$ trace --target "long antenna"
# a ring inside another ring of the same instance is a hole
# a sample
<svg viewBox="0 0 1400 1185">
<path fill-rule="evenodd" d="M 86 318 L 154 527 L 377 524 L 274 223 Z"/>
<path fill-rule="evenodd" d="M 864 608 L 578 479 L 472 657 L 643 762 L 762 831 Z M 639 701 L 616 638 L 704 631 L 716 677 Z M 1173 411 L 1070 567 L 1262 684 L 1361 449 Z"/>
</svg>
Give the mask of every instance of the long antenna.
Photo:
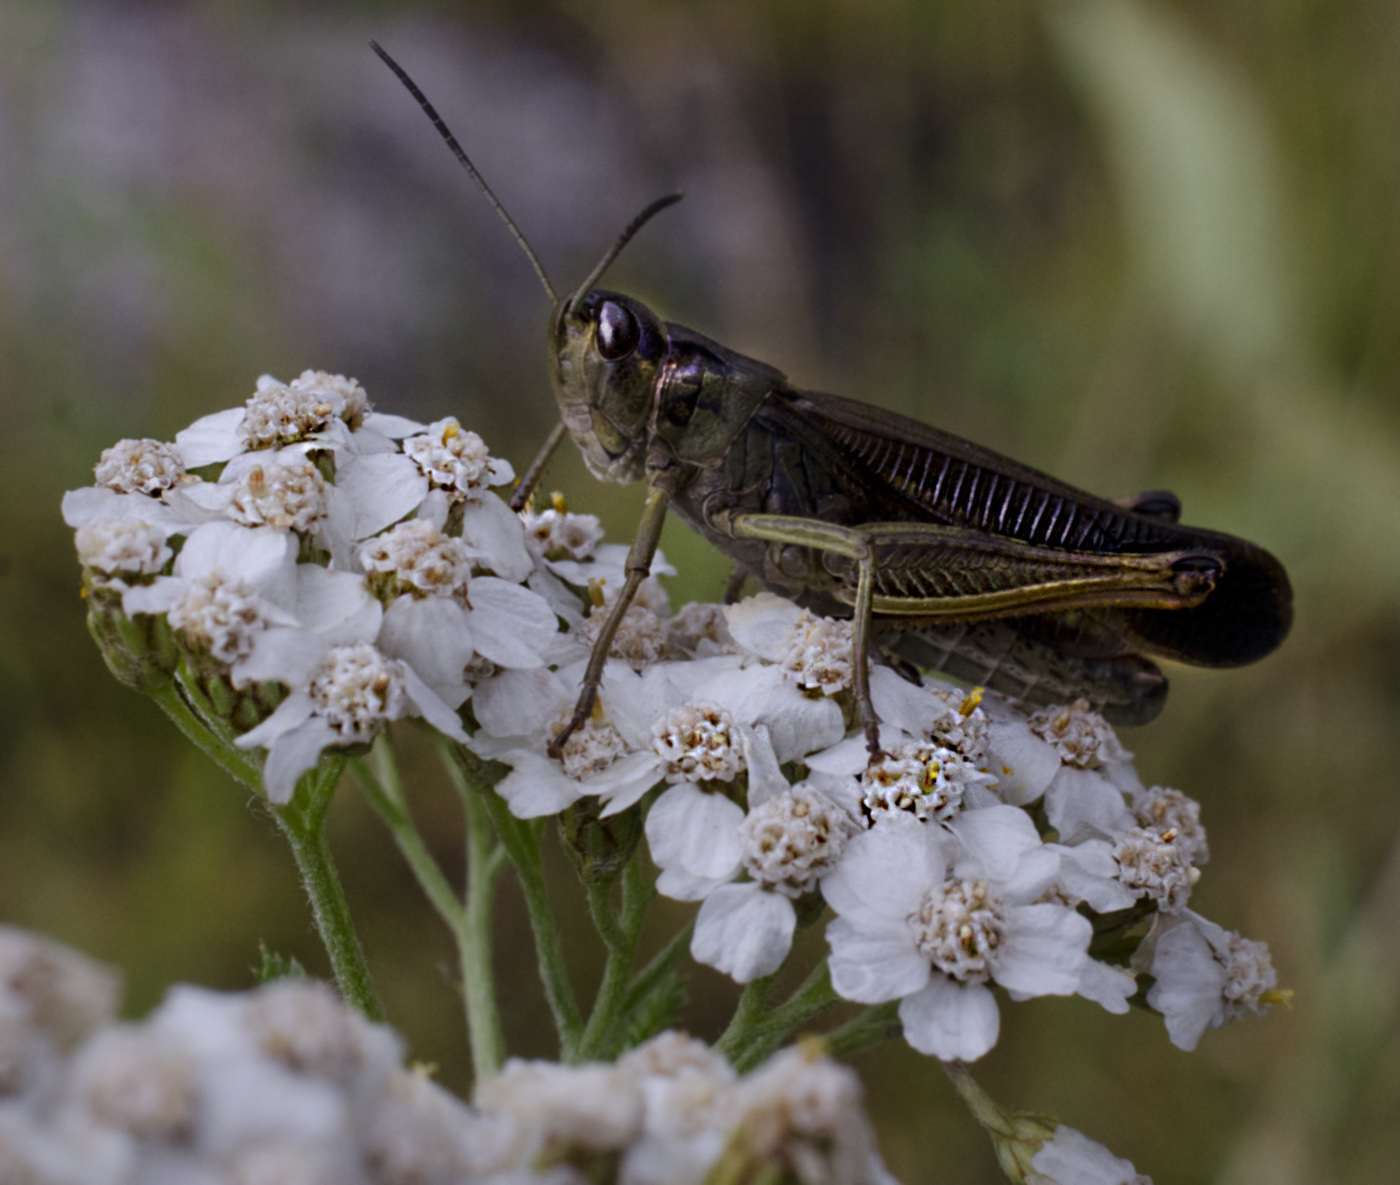
<svg viewBox="0 0 1400 1185">
<path fill-rule="evenodd" d="M 656 199 L 641 211 L 624 230 L 614 244 L 580 286 L 570 297 L 566 312 L 572 314 L 581 300 L 596 284 L 603 274 L 635 234 L 656 214 L 681 200 L 683 195 L 678 192 Z"/>
<path fill-rule="evenodd" d="M 425 95 L 404 70 L 376 41 L 370 40 L 370 47 L 394 73 L 420 105 L 460 163 L 468 172 L 507 226 L 526 254 L 553 303 L 558 303 L 559 298 L 539 258 L 518 226 L 506 210 Z M 635 233 L 635 227 L 629 227 L 629 233 Z M 649 207 L 649 213 L 656 212 Z"/>
</svg>

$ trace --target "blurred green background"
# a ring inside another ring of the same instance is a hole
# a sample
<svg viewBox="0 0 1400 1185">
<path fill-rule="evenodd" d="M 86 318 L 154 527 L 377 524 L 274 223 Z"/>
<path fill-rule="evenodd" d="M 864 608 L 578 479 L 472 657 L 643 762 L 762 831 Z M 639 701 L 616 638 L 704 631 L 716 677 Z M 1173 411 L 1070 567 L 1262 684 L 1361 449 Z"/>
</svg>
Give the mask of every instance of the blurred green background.
<svg viewBox="0 0 1400 1185">
<path fill-rule="evenodd" d="M 1400 9 L 1390 0 L 747 0 L 304 5 L 5 1 L 0 8 L 0 919 L 43 930 L 127 969 L 129 1012 L 146 1012 L 173 980 L 245 987 L 260 941 L 324 969 L 289 858 L 263 811 L 178 738 L 156 708 L 109 678 L 87 636 L 61 491 L 87 483 L 100 450 L 122 436 L 170 437 L 195 416 L 243 401 L 258 375 L 318 367 L 359 376 L 380 407 L 426 419 L 454 412 L 520 468 L 553 420 L 542 351 L 546 303 L 524 259 L 408 97 L 365 46 L 375 36 L 418 78 L 564 285 L 578 281 L 637 208 L 676 188 L 687 200 L 646 229 L 609 278 L 670 316 L 785 369 L 798 385 L 836 391 L 916 415 L 1106 495 L 1167 486 L 1182 495 L 1186 521 L 1252 537 L 1282 557 L 1295 580 L 1298 622 L 1282 651 L 1250 670 L 1176 673 L 1163 718 L 1125 736 L 1144 776 L 1202 799 L 1214 856 L 1192 902 L 1210 917 L 1268 942 L 1297 1007 L 1206 1036 L 1194 1056 L 1173 1049 L 1153 1016 L 1111 1017 L 1078 999 L 1005 1006 L 1003 1036 L 978 1075 L 1002 1102 L 1059 1115 L 1165 1182 L 1368 1182 L 1400 1176 L 1400 796 L 1400 616 Z M 346 785 L 333 820 L 337 852 L 392 1019 L 453 1087 L 466 1085 L 463 1037 L 446 935 L 420 902 L 388 838 Z M 906 1184 L 1000 1180 L 989 1150 L 935 1067 L 902 1047 L 860 1060 L 890 1167 Z M 516 1051 L 552 1053 L 519 899 L 501 900 L 499 953 Z M 416 803 L 444 863 L 460 872 L 460 836 L 450 797 L 408 736 Z M 638 491 L 599 488 L 570 456 L 547 479 L 625 539 L 639 508 Z M 664 544 L 684 570 L 674 601 L 720 594 L 723 564 L 677 527 Z M 685 1022 L 714 1037 L 733 996 L 718 975 L 698 974 Z M 557 872 L 585 994 L 598 966 L 562 860 Z"/>
</svg>

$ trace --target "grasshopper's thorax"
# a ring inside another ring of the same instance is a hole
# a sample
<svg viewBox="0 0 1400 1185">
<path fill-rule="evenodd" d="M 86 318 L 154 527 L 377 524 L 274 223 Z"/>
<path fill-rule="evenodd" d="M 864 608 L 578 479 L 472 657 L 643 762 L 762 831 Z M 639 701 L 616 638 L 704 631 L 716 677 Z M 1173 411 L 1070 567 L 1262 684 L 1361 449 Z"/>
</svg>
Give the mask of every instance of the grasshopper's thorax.
<svg viewBox="0 0 1400 1185">
<path fill-rule="evenodd" d="M 628 483 L 640 479 L 645 473 L 649 428 L 657 380 L 667 352 L 666 329 L 655 315 L 637 300 L 597 288 L 576 302 L 567 297 L 556 306 L 551 322 L 552 382 L 563 420 L 592 473 L 601 480 Z"/>
</svg>

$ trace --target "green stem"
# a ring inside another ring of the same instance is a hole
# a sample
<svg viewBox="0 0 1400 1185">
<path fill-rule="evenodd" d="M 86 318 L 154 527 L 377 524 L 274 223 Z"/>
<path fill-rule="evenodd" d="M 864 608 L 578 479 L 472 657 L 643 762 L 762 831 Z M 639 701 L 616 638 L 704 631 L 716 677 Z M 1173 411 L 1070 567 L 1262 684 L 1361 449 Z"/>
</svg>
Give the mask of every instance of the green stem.
<svg viewBox="0 0 1400 1185">
<path fill-rule="evenodd" d="M 375 776 L 363 759 L 351 760 L 351 770 L 372 808 L 387 827 L 423 891 L 438 914 L 455 934 L 461 929 L 464 919 L 464 909 L 447 879 L 427 848 L 401 796 L 396 773 L 384 776 L 393 766 L 387 736 L 382 736 L 375 742 L 374 755 L 382 776 Z"/>
<path fill-rule="evenodd" d="M 688 950 L 695 923 L 693 915 L 682 927 L 633 979 L 623 1007 L 630 1013 L 639 1009 L 647 998 L 665 981 Z"/>
<path fill-rule="evenodd" d="M 548 897 L 541 858 L 542 825 L 516 819 L 492 788 L 499 775 L 466 747 L 443 742 L 445 765 L 464 801 L 473 794 L 484 809 L 514 867 L 525 899 L 536 948 L 541 980 L 557 1028 L 563 1061 L 575 1061 L 584 1026 L 568 979 L 561 938 Z"/>
<path fill-rule="evenodd" d="M 319 765 L 303 777 L 291 802 L 270 807 L 290 845 L 312 906 L 314 920 L 329 956 L 336 981 L 344 999 L 374 1022 L 385 1019 L 373 983 L 324 834 L 324 820 L 345 760 L 323 756 Z"/>
<path fill-rule="evenodd" d="M 199 713 L 189 703 L 179 683 L 173 680 L 147 693 L 166 713 L 184 735 L 234 779 L 260 796 L 265 797 L 261 776 L 261 765 L 250 753 L 237 749 L 216 733 Z"/>
<path fill-rule="evenodd" d="M 346 760 L 336 755 L 322 755 L 319 764 L 302 777 L 291 802 L 281 805 L 269 804 L 274 818 L 288 841 L 312 907 L 314 921 L 328 953 L 335 978 L 344 999 L 373 1021 L 383 1021 L 383 1013 L 324 833 L 324 821 Z M 232 730 L 197 711 L 190 701 L 193 691 L 178 678 L 149 692 L 183 734 L 237 781 L 266 801 L 260 760 L 234 746 Z"/>
<path fill-rule="evenodd" d="M 743 990 L 730 1023 L 714 1046 L 733 1064 L 745 1048 L 751 1031 L 761 1022 L 776 983 L 776 973 L 749 982 Z"/>
<path fill-rule="evenodd" d="M 870 1007 L 855 1017 L 828 1033 L 825 1038 L 829 1054 L 835 1058 L 843 1057 L 876 1045 L 898 1034 L 901 1026 L 898 1017 L 899 1001 L 892 1001 Z"/>
<path fill-rule="evenodd" d="M 784 1003 L 757 1017 L 753 1017 L 743 1030 L 735 1034 L 730 1047 L 726 1052 L 737 1070 L 744 1072 L 764 1061 L 801 1027 L 837 1002 L 839 998 L 832 989 L 827 963 L 824 959 L 812 970 L 804 981 Z"/>
<path fill-rule="evenodd" d="M 633 858 L 622 872 L 622 899 L 620 917 L 614 915 L 609 897 L 609 883 L 585 880 L 590 907 L 596 926 L 608 949 L 603 976 L 579 1048 L 579 1061 L 615 1056 L 626 1008 L 637 939 L 646 909 L 654 895 L 653 886 L 646 880 L 639 861 Z"/>
<path fill-rule="evenodd" d="M 475 1077 L 480 1082 L 499 1073 L 504 1057 L 504 1042 L 496 993 L 492 937 L 492 925 L 495 891 L 506 857 L 505 849 L 493 840 L 489 819 L 478 795 L 467 794 L 463 801 L 466 820 L 467 868 L 466 906 L 458 940 L 465 1002 Z"/>
</svg>

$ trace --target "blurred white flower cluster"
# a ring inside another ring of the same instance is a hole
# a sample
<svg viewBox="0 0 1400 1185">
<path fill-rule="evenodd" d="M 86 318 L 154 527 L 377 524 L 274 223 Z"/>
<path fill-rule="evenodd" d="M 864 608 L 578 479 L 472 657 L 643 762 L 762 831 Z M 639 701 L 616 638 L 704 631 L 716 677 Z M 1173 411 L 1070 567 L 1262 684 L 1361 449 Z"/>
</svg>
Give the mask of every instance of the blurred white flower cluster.
<svg viewBox="0 0 1400 1185">
<path fill-rule="evenodd" d="M 480 1086 L 470 1107 L 403 1062 L 402 1041 L 388 1028 L 370 1023 L 313 980 L 281 979 L 246 993 L 223 993 L 177 985 L 151 1015 L 137 1024 L 116 1022 L 117 975 L 76 952 L 12 928 L 0 927 L 0 1181 L 42 1185 L 452 1185 L 582 1185 L 601 1178 L 634 1185 L 685 1185 L 706 1180 L 794 1180 L 849 1185 L 884 1185 L 891 1180 L 875 1150 L 858 1080 L 852 1071 L 825 1058 L 815 1043 L 789 1048 L 741 1078 L 708 1045 L 678 1033 L 664 1032 L 610 1065 L 512 1061 Z"/>
</svg>

